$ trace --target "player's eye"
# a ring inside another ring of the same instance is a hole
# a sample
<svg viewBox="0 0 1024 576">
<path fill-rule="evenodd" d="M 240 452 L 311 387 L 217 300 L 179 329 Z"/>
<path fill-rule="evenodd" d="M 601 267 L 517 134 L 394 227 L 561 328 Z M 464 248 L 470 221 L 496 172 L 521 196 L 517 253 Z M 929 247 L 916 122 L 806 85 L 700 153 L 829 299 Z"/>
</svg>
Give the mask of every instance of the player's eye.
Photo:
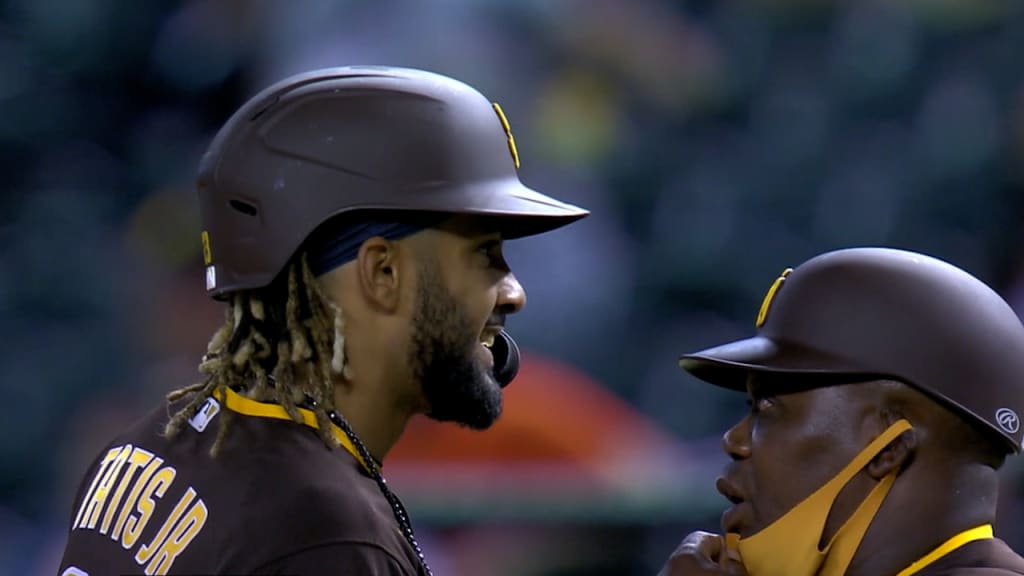
<svg viewBox="0 0 1024 576">
<path fill-rule="evenodd" d="M 502 251 L 502 244 L 500 239 L 494 239 L 484 243 L 477 248 L 477 252 L 484 256 L 487 260 L 487 266 L 497 268 L 505 268 L 505 263 Z"/>
</svg>

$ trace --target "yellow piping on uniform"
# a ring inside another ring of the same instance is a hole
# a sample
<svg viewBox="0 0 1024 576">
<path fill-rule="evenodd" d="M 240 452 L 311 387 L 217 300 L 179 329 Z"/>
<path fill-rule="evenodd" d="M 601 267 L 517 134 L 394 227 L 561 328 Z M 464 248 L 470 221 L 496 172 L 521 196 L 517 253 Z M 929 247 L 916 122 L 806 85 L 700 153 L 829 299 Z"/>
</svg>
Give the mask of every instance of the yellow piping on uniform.
<svg viewBox="0 0 1024 576">
<path fill-rule="evenodd" d="M 970 542 L 978 540 L 991 539 L 994 537 L 994 532 L 991 524 L 987 524 L 966 530 L 954 536 L 897 574 L 897 576 L 910 576 L 919 572 L 937 560 L 953 551 Z"/>
<path fill-rule="evenodd" d="M 285 420 L 295 422 L 282 405 L 259 402 L 243 396 L 228 388 L 224 388 L 214 392 L 214 396 L 229 410 L 244 415 Z M 339 442 L 362 466 L 366 471 L 371 472 L 369 467 L 345 432 L 335 425 L 331 424 L 333 434 Z M 307 409 L 297 408 L 303 419 L 303 424 L 315 429 L 319 429 L 319 424 L 314 413 Z"/>
</svg>

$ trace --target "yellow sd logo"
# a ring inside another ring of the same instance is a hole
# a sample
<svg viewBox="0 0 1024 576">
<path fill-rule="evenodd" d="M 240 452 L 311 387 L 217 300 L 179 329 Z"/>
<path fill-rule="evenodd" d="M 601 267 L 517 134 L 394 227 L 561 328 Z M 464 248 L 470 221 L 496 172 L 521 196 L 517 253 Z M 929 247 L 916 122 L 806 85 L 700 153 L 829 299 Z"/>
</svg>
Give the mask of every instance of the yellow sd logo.
<svg viewBox="0 0 1024 576">
<path fill-rule="evenodd" d="M 757 328 L 761 328 L 765 323 L 769 310 L 778 290 L 784 282 L 786 278 L 793 270 L 792 268 L 786 268 L 781 274 L 773 283 L 769 289 L 763 300 L 758 313 L 755 324 Z"/>
<path fill-rule="evenodd" d="M 518 153 L 514 138 L 511 131 L 510 125 L 500 105 L 496 101 L 492 105 L 500 120 L 507 137 L 507 141 L 509 149 L 514 161 L 515 166 L 518 170 L 520 166 L 520 162 Z"/>
<path fill-rule="evenodd" d="M 201 233 L 202 251 L 203 253 L 204 265 L 210 265 L 212 262 L 212 255 L 211 251 L 209 235 L 207 231 L 203 230 Z"/>
</svg>

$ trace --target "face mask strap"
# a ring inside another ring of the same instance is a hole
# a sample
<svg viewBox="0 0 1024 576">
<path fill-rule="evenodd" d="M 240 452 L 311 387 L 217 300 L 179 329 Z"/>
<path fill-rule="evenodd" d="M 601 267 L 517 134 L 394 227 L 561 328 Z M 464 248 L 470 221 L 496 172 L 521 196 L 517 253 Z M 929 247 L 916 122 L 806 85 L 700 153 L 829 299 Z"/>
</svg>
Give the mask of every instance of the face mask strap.
<svg viewBox="0 0 1024 576">
<path fill-rule="evenodd" d="M 905 418 L 894 423 L 885 431 L 871 442 L 859 453 L 846 466 L 819 488 L 799 503 L 793 509 L 805 508 L 810 505 L 812 500 L 818 501 L 815 505 L 828 501 L 825 505 L 830 508 L 835 499 L 846 484 L 890 443 L 902 433 L 913 428 Z M 771 527 L 771 524 L 760 532 L 742 540 L 748 541 L 757 538 L 760 533 Z"/>
<path fill-rule="evenodd" d="M 838 530 L 824 550 L 828 555 L 824 568 L 821 573 L 823 576 L 844 574 L 870 525 L 884 501 L 896 479 L 897 472 L 893 471 L 879 482 Z M 907 420 L 901 419 L 891 426 L 863 450 L 851 463 L 849 467 L 856 471 L 861 470 L 889 444 L 904 432 L 913 428 Z"/>
<path fill-rule="evenodd" d="M 841 471 L 827 484 L 840 483 L 844 486 L 859 472 L 863 469 L 897 437 L 912 428 L 911 424 L 905 419 L 901 419 L 892 424 L 889 428 L 871 442 Z"/>
<path fill-rule="evenodd" d="M 896 473 L 892 472 L 877 484 L 850 517 L 836 533 L 825 549 L 828 555 L 822 572 L 823 576 L 844 574 L 870 525 L 895 481 Z"/>
<path fill-rule="evenodd" d="M 738 551 L 749 573 L 755 576 L 798 576 L 814 574 L 833 576 L 842 575 L 859 546 L 860 542 L 895 482 L 897 472 L 890 473 L 874 487 L 823 550 L 819 549 L 819 541 L 829 514 L 838 495 L 854 476 L 862 470 L 898 436 L 913 428 L 907 420 L 901 419 L 893 424 L 861 450 L 840 472 L 777 520 L 749 538 L 727 537 L 725 545 Z"/>
</svg>

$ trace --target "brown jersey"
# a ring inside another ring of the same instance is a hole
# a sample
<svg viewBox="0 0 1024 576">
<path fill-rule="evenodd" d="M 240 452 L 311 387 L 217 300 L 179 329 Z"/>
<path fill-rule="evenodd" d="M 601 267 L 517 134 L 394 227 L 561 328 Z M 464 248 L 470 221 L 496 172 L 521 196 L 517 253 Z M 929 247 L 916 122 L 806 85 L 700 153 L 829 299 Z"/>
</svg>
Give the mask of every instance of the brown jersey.
<svg viewBox="0 0 1024 576">
<path fill-rule="evenodd" d="M 923 569 L 915 576 L 1013 576 L 1024 575 L 1024 559 L 1001 540 L 995 538 L 972 541 L 945 555 Z"/>
<path fill-rule="evenodd" d="M 343 448 L 330 450 L 311 427 L 275 417 L 247 415 L 232 411 L 211 398 L 172 441 L 162 435 L 169 414 L 179 407 L 164 405 L 115 439 L 98 456 L 84 477 L 73 505 L 67 543 L 59 572 L 63 576 L 111 576 L 144 574 L 231 575 L 239 574 L 310 575 L 326 574 L 408 576 L 426 574 L 410 544 L 403 538 L 388 501 L 357 459 Z M 231 415 L 229 432 L 217 457 L 208 455 L 225 414 Z M 249 406 L 281 407 L 244 400 Z M 312 413 L 303 411 L 308 423 Z"/>
</svg>

